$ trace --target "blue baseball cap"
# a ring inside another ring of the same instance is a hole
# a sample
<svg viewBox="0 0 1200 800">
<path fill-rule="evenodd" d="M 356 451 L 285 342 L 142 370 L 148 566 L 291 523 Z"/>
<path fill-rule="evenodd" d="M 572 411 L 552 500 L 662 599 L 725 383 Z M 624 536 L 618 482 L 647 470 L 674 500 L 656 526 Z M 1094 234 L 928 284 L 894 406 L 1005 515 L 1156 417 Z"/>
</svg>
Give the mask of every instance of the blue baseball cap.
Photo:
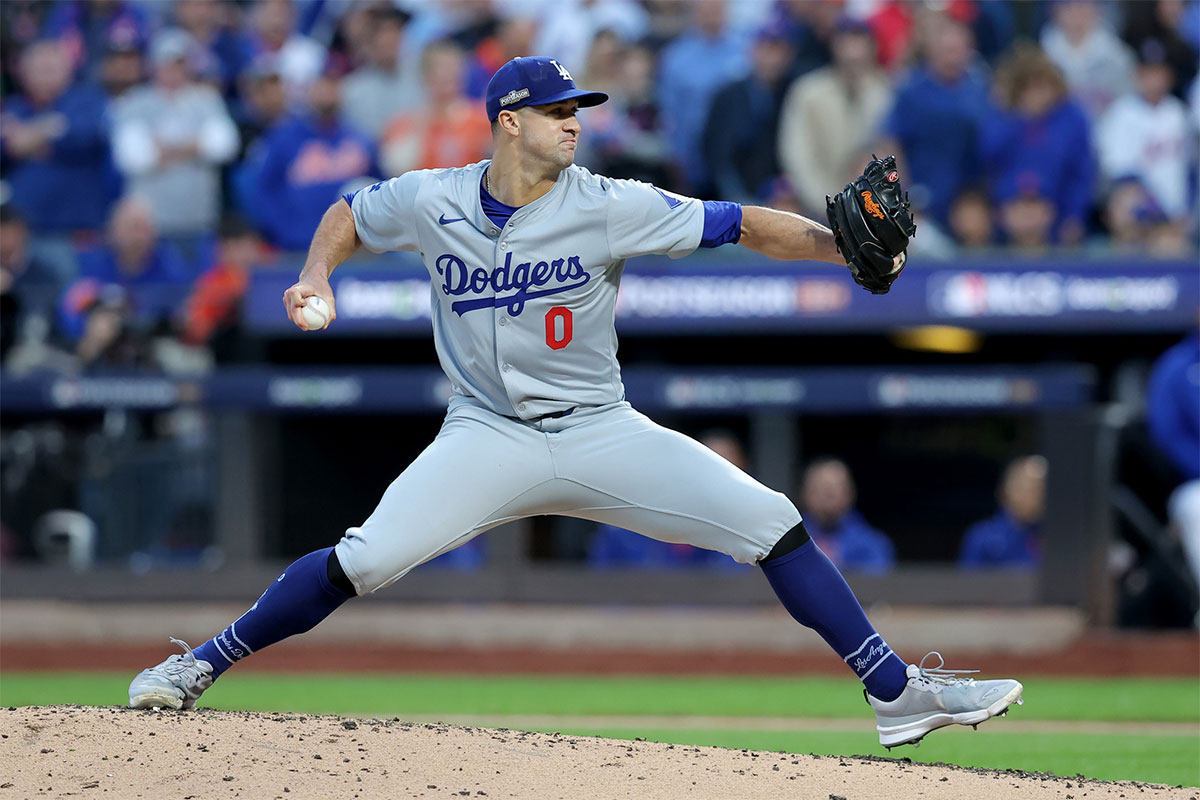
<svg viewBox="0 0 1200 800">
<path fill-rule="evenodd" d="M 603 92 L 579 90 L 569 72 L 555 60 L 546 57 L 536 56 L 515 58 L 503 65 L 492 77 L 488 85 L 486 95 L 486 107 L 489 120 L 494 121 L 502 110 L 510 110 L 529 105 L 544 105 L 578 98 L 580 107 L 590 107 L 606 102 L 609 96 Z"/>
</svg>

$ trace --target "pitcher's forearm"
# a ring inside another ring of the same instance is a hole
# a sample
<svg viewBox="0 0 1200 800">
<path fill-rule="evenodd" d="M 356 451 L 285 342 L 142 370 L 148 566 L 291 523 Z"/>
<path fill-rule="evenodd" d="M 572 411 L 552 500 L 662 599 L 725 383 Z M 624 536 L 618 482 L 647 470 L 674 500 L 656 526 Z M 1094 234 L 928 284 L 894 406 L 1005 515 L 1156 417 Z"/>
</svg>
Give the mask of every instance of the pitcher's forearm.
<svg viewBox="0 0 1200 800">
<path fill-rule="evenodd" d="M 312 239 L 305 264 L 300 274 L 300 280 L 316 277 L 327 281 L 334 269 L 352 256 L 362 244 L 356 231 L 352 210 L 344 200 L 339 199 L 325 213 Z"/>
<path fill-rule="evenodd" d="M 793 213 L 755 206 L 744 206 L 739 244 L 769 257 L 782 260 L 816 260 L 843 265 L 845 261 L 836 249 L 833 235 L 827 227 L 815 221 Z"/>
</svg>

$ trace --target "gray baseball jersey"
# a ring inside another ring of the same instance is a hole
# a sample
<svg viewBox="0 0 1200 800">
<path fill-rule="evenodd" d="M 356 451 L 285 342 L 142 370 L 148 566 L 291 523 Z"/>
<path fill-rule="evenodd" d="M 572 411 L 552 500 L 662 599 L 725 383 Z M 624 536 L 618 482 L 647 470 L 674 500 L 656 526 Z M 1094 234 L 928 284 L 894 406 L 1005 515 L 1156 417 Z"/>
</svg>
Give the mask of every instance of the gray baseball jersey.
<svg viewBox="0 0 1200 800">
<path fill-rule="evenodd" d="M 627 258 L 650 253 L 682 257 L 699 246 L 705 220 L 702 202 L 660 191 L 650 184 L 601 177 L 575 165 L 564 171 L 551 192 L 515 212 L 502 231 L 485 215 L 480 202 L 480 183 L 487 161 L 460 168 L 411 172 L 357 192 L 352 203 L 355 226 L 365 247 L 374 252 L 394 250 L 419 251 L 431 276 L 433 330 L 438 357 L 457 394 L 475 397 L 494 412 L 527 420 L 579 406 L 596 406 L 624 399 L 613 319 L 619 281 Z"/>
<path fill-rule="evenodd" d="M 488 161 L 461 168 L 412 172 L 358 192 L 351 203 L 357 233 L 368 250 L 419 250 L 432 280 L 433 325 L 438 357 L 455 391 L 439 435 L 392 483 L 367 521 L 348 529 L 337 547 L 338 559 L 360 594 L 386 586 L 420 564 L 497 525 L 531 515 L 558 514 L 621 526 L 663 541 L 686 543 L 724 552 L 745 563 L 756 563 L 801 517 L 792 503 L 697 442 L 654 423 L 624 402 L 613 320 L 617 289 L 626 258 L 643 254 L 687 255 L 700 244 L 704 222 L 703 204 L 639 182 L 607 179 L 575 166 L 563 171 L 551 192 L 515 212 L 501 230 L 483 213 L 479 185 Z"/>
</svg>

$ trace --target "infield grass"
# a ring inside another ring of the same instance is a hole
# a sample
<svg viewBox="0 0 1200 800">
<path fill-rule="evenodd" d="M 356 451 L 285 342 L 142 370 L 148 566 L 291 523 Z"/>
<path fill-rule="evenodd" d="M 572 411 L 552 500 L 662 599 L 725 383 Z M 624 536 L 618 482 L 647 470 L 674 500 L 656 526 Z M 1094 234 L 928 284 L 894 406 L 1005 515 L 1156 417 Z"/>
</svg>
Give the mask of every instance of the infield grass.
<svg viewBox="0 0 1200 800">
<path fill-rule="evenodd" d="M 852 680 L 808 677 L 447 676 L 358 674 L 271 675 L 251 672 L 225 677 L 204 695 L 204 704 L 212 708 L 432 718 L 452 717 L 455 722 L 516 727 L 503 718 L 512 715 L 553 716 L 518 727 L 623 738 L 803 753 L 888 755 L 874 736 L 872 715 Z M 1187 679 L 1087 679 L 1034 678 L 1026 682 L 1025 705 L 1012 710 L 1008 720 L 991 721 L 976 732 L 958 727 L 929 736 L 918 749 L 898 748 L 891 756 L 980 767 L 1025 769 L 1114 780 L 1127 779 L 1200 786 L 1200 682 Z M 124 705 L 129 673 L 0 673 L 0 705 Z M 1021 722 L 1172 723 L 1167 732 L 1117 728 L 1103 732 L 1005 732 L 1009 719 L 1016 729 Z M 663 717 L 715 717 L 721 724 L 706 729 L 704 721 L 678 727 L 663 726 Z"/>
</svg>

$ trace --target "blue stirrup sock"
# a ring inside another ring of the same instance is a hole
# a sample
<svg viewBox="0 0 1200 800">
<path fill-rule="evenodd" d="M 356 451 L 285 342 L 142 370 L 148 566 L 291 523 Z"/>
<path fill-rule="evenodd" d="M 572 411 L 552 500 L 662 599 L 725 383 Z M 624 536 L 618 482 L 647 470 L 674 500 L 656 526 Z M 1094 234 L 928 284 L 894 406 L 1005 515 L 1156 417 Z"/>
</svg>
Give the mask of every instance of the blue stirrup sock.
<svg viewBox="0 0 1200 800">
<path fill-rule="evenodd" d="M 328 564 L 333 548 L 325 548 L 303 556 L 288 567 L 266 590 L 252 607 L 223 631 L 194 650 L 196 657 L 212 664 L 214 679 L 239 660 L 261 649 L 291 636 L 308 631 L 353 596 L 330 583 Z"/>
<path fill-rule="evenodd" d="M 784 555 L 759 562 L 771 586 L 788 612 L 800 623 L 816 631 L 858 676 L 870 694 L 880 700 L 891 701 L 899 697 L 907 683 L 906 664 L 874 629 L 841 573 L 812 540 Z"/>
</svg>

